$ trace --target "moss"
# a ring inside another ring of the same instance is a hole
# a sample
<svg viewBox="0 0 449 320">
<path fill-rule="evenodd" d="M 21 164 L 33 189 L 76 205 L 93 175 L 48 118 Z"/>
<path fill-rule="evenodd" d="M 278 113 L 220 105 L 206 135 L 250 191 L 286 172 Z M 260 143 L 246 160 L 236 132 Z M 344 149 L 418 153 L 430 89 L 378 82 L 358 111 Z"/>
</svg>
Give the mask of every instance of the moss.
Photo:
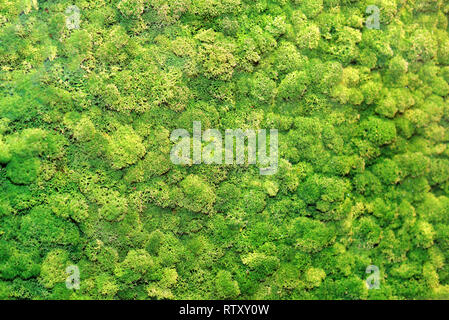
<svg viewBox="0 0 449 320">
<path fill-rule="evenodd" d="M 80 10 L 80 28 L 68 29 L 66 6 L 58 1 L 2 1 L 0 16 L 0 299 L 279 299 L 434 299 L 447 297 L 449 284 L 449 157 L 449 63 L 448 6 L 444 1 L 418 0 L 341 1 L 337 0 L 151 0 L 87 1 L 76 3 Z M 256 165 L 192 164 L 176 165 L 170 161 L 172 131 L 183 128 L 192 136 L 192 122 L 200 121 L 203 129 L 278 130 L 277 173 L 261 176 Z M 82 276 L 80 290 L 72 291 L 65 287 L 65 265 L 78 265 Z M 365 281 L 375 275 L 365 273 L 370 264 L 379 267 L 380 289 L 369 290 Z M 366 21 L 375 17 L 365 7 L 374 4 L 379 8 L 380 29 L 367 29 Z"/>
</svg>

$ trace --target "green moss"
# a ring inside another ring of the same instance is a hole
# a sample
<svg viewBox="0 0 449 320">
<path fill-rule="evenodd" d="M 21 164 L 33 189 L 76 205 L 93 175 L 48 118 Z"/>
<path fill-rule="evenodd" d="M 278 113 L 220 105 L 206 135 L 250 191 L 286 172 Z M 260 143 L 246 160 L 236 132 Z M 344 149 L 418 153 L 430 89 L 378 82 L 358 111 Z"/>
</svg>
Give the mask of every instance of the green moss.
<svg viewBox="0 0 449 320">
<path fill-rule="evenodd" d="M 448 297 L 449 281 L 449 104 L 449 64 L 448 5 L 442 1 L 420 0 L 403 1 L 269 0 L 121 0 L 77 2 L 81 14 L 79 29 L 67 29 L 66 4 L 53 1 L 6 1 L 1 2 L 0 12 L 0 298 L 5 299 L 369 299 L 436 299 Z M 272 176 L 261 176 L 256 165 L 197 164 L 175 165 L 170 160 L 172 130 L 185 129 L 192 135 L 192 121 L 201 121 L 202 129 L 278 129 L 278 170 Z M 65 288 L 66 265 L 78 265 L 82 276 L 79 291 Z M 379 7 L 380 29 L 366 28 L 368 4 Z M 380 289 L 368 289 L 366 267 L 372 265 L 379 267 Z"/>
</svg>

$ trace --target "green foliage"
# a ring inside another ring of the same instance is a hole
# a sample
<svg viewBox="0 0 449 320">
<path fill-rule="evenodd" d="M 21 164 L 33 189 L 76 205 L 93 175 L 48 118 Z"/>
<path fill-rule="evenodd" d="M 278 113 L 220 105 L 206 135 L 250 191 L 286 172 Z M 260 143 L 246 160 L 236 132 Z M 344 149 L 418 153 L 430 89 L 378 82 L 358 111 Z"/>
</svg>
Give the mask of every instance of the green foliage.
<svg viewBox="0 0 449 320">
<path fill-rule="evenodd" d="M 28 0 L 0 2 L 0 299 L 402 299 L 447 299 L 449 295 L 449 61 L 448 6 L 444 1 L 418 0 L 341 1 L 337 0 L 153 0 L 75 1 L 81 12 L 79 29 L 67 29 L 65 9 L 72 3 Z M 202 129 L 277 129 L 279 133 L 278 171 L 265 177 L 252 165 L 200 164 L 174 165 L 170 160 L 170 134 L 176 129 L 185 129 L 192 134 L 192 121 L 201 121 Z M 79 265 L 82 287 L 74 292 L 65 287 L 67 265 Z M 366 6 L 374 3 L 380 10 L 380 29 L 366 28 Z M 380 289 L 367 289 L 368 265 L 376 265 L 380 271 Z"/>
<path fill-rule="evenodd" d="M 188 175 L 180 184 L 185 197 L 182 202 L 183 207 L 184 207 L 195 212 L 199 212 L 208 213 L 212 210 L 213 203 L 215 202 L 215 193 L 212 187 L 199 177 L 195 175 Z"/>
<path fill-rule="evenodd" d="M 126 284 L 138 281 L 149 272 L 154 268 L 154 262 L 152 258 L 146 251 L 141 249 L 137 250 L 130 250 L 127 255 L 124 261 L 117 265 L 114 272 L 118 279 Z"/>
<path fill-rule="evenodd" d="M 15 158 L 8 164 L 7 169 L 7 176 L 13 183 L 18 184 L 29 184 L 33 182 L 37 179 L 40 169 L 40 162 L 37 158 L 25 159 Z"/>
<path fill-rule="evenodd" d="M 58 283 L 64 282 L 67 277 L 65 270 L 68 258 L 68 254 L 65 250 L 56 249 L 49 252 L 45 259 L 43 260 L 41 269 L 40 278 L 41 283 L 47 288 L 52 288 Z"/>
<path fill-rule="evenodd" d="M 335 235 L 333 228 L 327 226 L 323 223 L 319 221 L 315 221 L 309 218 L 302 217 L 295 219 L 292 228 L 292 236 L 296 238 L 295 245 L 299 250 L 306 252 L 316 252 L 321 250 L 328 245 L 334 241 Z"/>
<path fill-rule="evenodd" d="M 122 126 L 115 131 L 112 136 L 107 138 L 108 144 L 106 149 L 106 153 L 108 158 L 111 162 L 113 168 L 117 169 L 121 169 L 137 162 L 145 153 L 145 147 L 142 142 L 141 138 L 129 127 Z"/>
<path fill-rule="evenodd" d="M 242 257 L 242 262 L 250 268 L 254 273 L 256 278 L 261 279 L 274 273 L 279 267 L 280 263 L 277 257 L 267 255 L 263 253 L 258 253 L 254 252 Z"/>
<path fill-rule="evenodd" d="M 217 275 L 216 278 L 215 282 L 217 294 L 218 298 L 230 299 L 235 298 L 240 294 L 240 290 L 237 281 L 234 281 L 230 272 L 224 270 L 220 270 Z"/>
</svg>

